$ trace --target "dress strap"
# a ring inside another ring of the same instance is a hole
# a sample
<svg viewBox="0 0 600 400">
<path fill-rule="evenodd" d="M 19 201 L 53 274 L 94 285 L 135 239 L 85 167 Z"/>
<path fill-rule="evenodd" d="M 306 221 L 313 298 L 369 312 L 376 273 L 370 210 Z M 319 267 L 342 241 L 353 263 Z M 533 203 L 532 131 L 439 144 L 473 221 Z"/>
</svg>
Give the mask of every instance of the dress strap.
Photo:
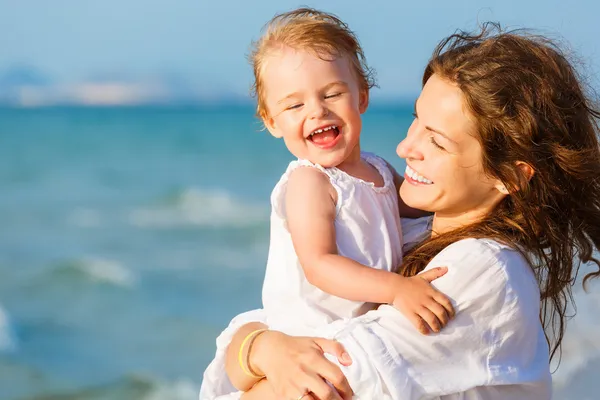
<svg viewBox="0 0 600 400">
<path fill-rule="evenodd" d="M 344 197 L 342 187 L 337 183 L 340 171 L 336 168 L 325 168 L 320 165 L 316 164 L 304 159 L 300 159 L 290 162 L 285 172 L 276 185 L 271 195 L 271 202 L 273 209 L 280 218 L 286 219 L 285 202 L 285 195 L 290 174 L 296 169 L 300 167 L 309 167 L 317 169 L 328 177 L 330 183 L 335 190 L 337 195 L 336 210 L 336 217 L 339 213 Z"/>
</svg>

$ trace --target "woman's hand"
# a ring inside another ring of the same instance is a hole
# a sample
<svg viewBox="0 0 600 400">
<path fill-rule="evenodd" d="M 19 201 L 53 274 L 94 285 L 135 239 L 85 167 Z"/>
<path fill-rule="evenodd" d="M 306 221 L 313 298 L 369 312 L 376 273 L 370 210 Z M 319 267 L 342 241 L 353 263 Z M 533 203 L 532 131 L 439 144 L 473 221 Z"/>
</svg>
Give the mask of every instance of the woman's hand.
<svg viewBox="0 0 600 400">
<path fill-rule="evenodd" d="M 263 379 L 253 386 L 250 390 L 243 393 L 240 400 L 281 400 L 281 398 L 275 395 L 272 387 L 271 387 L 266 379 Z M 309 393 L 300 399 L 303 400 L 320 400 Z"/>
<path fill-rule="evenodd" d="M 276 398 L 294 400 L 306 393 L 302 400 L 316 399 L 321 400 L 352 400 L 352 391 L 346 378 L 339 367 L 325 358 L 324 353 L 332 354 L 344 365 L 351 365 L 351 359 L 341 344 L 335 341 L 320 338 L 300 337 L 292 337 L 276 331 L 268 331 L 258 336 L 255 342 L 250 357 L 251 366 L 257 373 L 266 375 L 269 384 Z"/>
</svg>

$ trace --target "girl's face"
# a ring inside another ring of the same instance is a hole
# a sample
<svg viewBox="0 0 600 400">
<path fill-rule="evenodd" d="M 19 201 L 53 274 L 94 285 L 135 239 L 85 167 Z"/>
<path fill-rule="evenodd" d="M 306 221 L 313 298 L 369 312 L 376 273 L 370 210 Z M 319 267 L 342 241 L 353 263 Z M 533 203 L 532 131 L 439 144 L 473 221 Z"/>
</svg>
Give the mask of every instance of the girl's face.
<svg viewBox="0 0 600 400">
<path fill-rule="evenodd" d="M 468 111 L 461 91 L 458 86 L 434 74 L 429 78 L 415 104 L 415 118 L 409 129 L 406 139 L 399 144 L 397 150 L 398 155 L 406 160 L 405 180 L 400 189 L 401 196 L 408 205 L 428 211 L 435 212 L 436 219 L 440 218 L 454 221 L 452 225 L 460 225 L 471 222 L 485 215 L 506 195 L 500 181 L 485 174 L 482 165 L 482 147 L 478 141 L 475 120 Z"/>
<path fill-rule="evenodd" d="M 263 75 L 266 97 L 266 105 L 270 116 L 264 120 L 265 125 L 275 137 L 282 137 L 291 153 L 298 157 L 326 167 L 340 166 L 345 161 L 355 161 L 360 159 L 359 139 L 362 126 L 361 115 L 367 108 L 368 94 L 361 89 L 347 57 L 339 57 L 333 60 L 324 60 L 307 51 L 284 47 L 268 56 L 264 68 Z"/>
</svg>

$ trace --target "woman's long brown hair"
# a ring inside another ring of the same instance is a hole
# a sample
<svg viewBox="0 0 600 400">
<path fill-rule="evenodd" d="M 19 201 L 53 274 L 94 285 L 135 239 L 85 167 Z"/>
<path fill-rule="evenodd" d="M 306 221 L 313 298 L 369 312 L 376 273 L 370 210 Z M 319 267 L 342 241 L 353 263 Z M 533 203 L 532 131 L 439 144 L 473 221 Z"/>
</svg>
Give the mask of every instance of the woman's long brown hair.
<svg viewBox="0 0 600 400">
<path fill-rule="evenodd" d="M 598 136 L 598 122 L 600 115 L 586 95 L 581 79 L 561 49 L 548 39 L 518 31 L 502 32 L 496 24 L 486 24 L 479 34 L 456 33 L 445 39 L 438 45 L 424 72 L 423 86 L 433 74 L 457 85 L 463 93 L 467 109 L 474 118 L 478 129 L 478 138 L 483 150 L 483 168 L 488 175 L 500 179 L 511 192 L 492 212 L 479 222 L 429 239 L 406 256 L 400 273 L 409 276 L 420 272 L 435 255 L 452 243 L 465 238 L 492 238 L 523 252 L 531 265 L 539 284 L 542 302 L 540 315 L 551 350 L 550 360 L 560 348 L 566 326 L 568 305 L 573 305 L 572 288 L 575 284 L 581 263 L 593 263 L 599 269 L 586 275 L 582 284 L 600 275 L 600 263 L 593 255 L 593 251 L 600 248 L 600 146 Z M 530 179 L 517 166 L 517 162 L 528 164 L 535 172 Z"/>
</svg>

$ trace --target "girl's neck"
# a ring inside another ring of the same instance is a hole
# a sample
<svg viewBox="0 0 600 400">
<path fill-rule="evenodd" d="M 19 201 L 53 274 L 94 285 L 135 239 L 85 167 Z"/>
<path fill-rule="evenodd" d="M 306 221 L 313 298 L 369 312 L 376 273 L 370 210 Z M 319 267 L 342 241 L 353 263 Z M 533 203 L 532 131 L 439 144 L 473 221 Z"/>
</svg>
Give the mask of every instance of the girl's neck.
<svg viewBox="0 0 600 400">
<path fill-rule="evenodd" d="M 360 146 L 358 143 L 355 147 L 345 160 L 340 163 L 335 167 L 345 172 L 350 175 L 355 175 L 354 171 L 358 171 L 360 175 L 361 170 L 365 168 L 365 163 L 363 159 L 362 161 L 361 154 Z"/>
<path fill-rule="evenodd" d="M 357 145 L 348 158 L 336 167 L 351 177 L 373 184 L 376 187 L 382 187 L 386 184 L 384 178 L 376 167 L 365 160 L 362 159 L 359 145 Z"/>
</svg>

